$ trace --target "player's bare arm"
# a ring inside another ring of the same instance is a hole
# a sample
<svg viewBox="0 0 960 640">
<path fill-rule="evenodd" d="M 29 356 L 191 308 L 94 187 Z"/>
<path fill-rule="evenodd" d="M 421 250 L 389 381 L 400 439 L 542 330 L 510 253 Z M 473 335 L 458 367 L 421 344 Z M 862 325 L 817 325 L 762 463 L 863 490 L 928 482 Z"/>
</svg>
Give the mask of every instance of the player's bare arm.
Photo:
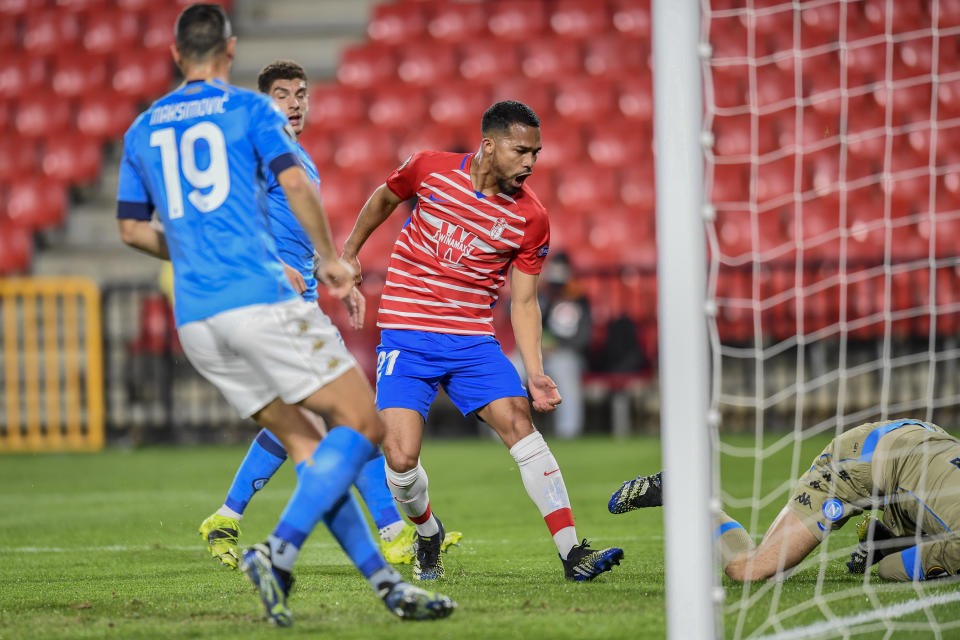
<svg viewBox="0 0 960 640">
<path fill-rule="evenodd" d="M 511 271 L 511 320 L 518 349 L 521 355 L 528 380 L 528 387 L 535 411 L 546 412 L 554 409 L 563 401 L 553 380 L 544 374 L 541 348 L 542 326 L 541 313 L 537 298 L 538 275 L 525 273 L 514 267 Z"/>
<path fill-rule="evenodd" d="M 358 256 L 360 250 L 373 231 L 381 225 L 393 212 L 402 200 L 388 188 L 385 183 L 376 189 L 361 209 L 354 227 L 344 244 L 342 258 L 354 268 L 359 282 L 361 271 Z"/>
<path fill-rule="evenodd" d="M 126 218 L 118 219 L 119 232 L 123 242 L 129 246 L 160 259 L 169 260 L 170 258 L 165 235 L 162 229 L 155 227 L 151 221 Z"/>
<path fill-rule="evenodd" d="M 327 286 L 332 294 L 340 298 L 346 297 L 353 285 L 353 269 L 338 260 L 326 215 L 315 188 L 301 167 L 292 165 L 277 175 L 278 182 L 283 189 L 289 205 L 313 244 L 316 252 L 321 259 L 316 272 Z"/>
<path fill-rule="evenodd" d="M 291 285 L 298 294 L 302 294 L 306 289 L 306 284 L 301 273 L 281 260 L 281 263 L 283 267 L 284 273 Z"/>
<path fill-rule="evenodd" d="M 795 567 L 819 544 L 819 540 L 812 534 L 800 519 L 789 508 L 784 507 L 768 530 L 760 544 L 755 548 L 739 553 L 723 566 L 727 576 L 736 581 L 753 581 L 766 579 Z"/>
</svg>

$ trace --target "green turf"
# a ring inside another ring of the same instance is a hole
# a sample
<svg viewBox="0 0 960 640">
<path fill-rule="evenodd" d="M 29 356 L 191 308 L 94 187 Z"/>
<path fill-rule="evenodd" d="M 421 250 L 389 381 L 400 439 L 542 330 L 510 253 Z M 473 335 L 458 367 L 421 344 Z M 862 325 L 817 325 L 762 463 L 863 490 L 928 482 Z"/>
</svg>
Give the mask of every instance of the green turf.
<svg viewBox="0 0 960 640">
<path fill-rule="evenodd" d="M 379 603 L 326 531 L 318 530 L 309 540 L 297 566 L 298 585 L 290 602 L 296 626 L 282 631 L 263 622 L 259 601 L 241 574 L 224 569 L 208 557 L 195 527 L 219 505 L 243 451 L 241 447 L 161 448 L 82 455 L 0 456 L 0 640 L 27 638 L 477 638 L 664 638 L 665 633 L 662 513 L 657 510 L 610 516 L 605 509 L 610 493 L 623 480 L 659 467 L 659 440 L 644 437 L 620 441 L 590 437 L 576 442 L 552 442 L 570 493 L 579 532 L 599 546 L 621 545 L 627 554 L 621 566 L 591 583 L 566 583 L 547 529 L 523 489 L 515 465 L 501 444 L 485 440 L 427 441 L 422 461 L 430 473 L 432 504 L 449 529 L 463 530 L 463 543 L 445 556 L 446 576 L 437 587 L 457 600 L 460 608 L 448 620 L 426 623 L 400 623 Z M 732 638 L 739 623 L 746 633 L 770 619 L 771 604 L 779 611 L 808 604 L 818 587 L 817 566 L 800 571 L 777 590 L 765 584 L 751 587 L 758 600 L 741 620 L 732 603 L 741 596 L 741 587 L 728 582 L 726 636 Z M 294 484 L 289 465 L 254 500 L 243 523 L 242 543 L 259 542 L 270 532 Z M 868 601 L 858 579 L 844 574 L 839 560 L 833 560 L 819 593 L 848 591 L 856 596 L 831 605 L 835 616 L 855 615 L 879 603 L 901 602 L 916 596 L 901 588 Z M 724 462 L 726 489 L 748 492 L 752 481 L 752 464 Z M 816 605 L 789 619 L 786 628 L 823 620 L 825 614 Z M 790 461 L 789 450 L 770 462 L 766 491 Z M 852 526 L 833 539 L 829 552 L 837 554 L 854 542 Z M 960 620 L 960 607 L 956 603 L 931 609 L 938 619 Z M 764 528 L 783 503 L 779 499 L 760 514 Z M 826 440 L 804 446 L 804 457 L 809 460 Z M 898 620 L 924 622 L 923 612 Z M 883 637 L 877 630 L 861 637 Z"/>
</svg>

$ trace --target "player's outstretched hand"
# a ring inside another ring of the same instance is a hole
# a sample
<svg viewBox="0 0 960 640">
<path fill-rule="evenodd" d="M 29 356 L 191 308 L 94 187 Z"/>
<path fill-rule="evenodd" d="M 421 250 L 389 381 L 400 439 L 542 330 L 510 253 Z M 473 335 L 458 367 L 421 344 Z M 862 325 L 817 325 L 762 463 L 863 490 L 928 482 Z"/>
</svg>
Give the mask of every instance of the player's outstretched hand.
<svg viewBox="0 0 960 640">
<path fill-rule="evenodd" d="M 284 263 L 283 264 L 284 273 L 290 283 L 298 294 L 302 294 L 307 288 L 301 273 L 295 269 Z"/>
<path fill-rule="evenodd" d="M 332 295 L 342 299 L 347 296 L 354 285 L 354 270 L 348 263 L 341 259 L 336 260 L 325 260 L 317 269 L 317 274 L 327 287 Z"/>
<path fill-rule="evenodd" d="M 553 410 L 563 401 L 556 384 L 549 376 L 541 374 L 532 376 L 528 379 L 528 386 L 534 409 L 539 412 L 548 412 Z"/>
<path fill-rule="evenodd" d="M 355 285 L 347 295 L 341 299 L 347 309 L 349 316 L 349 323 L 352 329 L 359 330 L 363 328 L 366 309 L 366 303 L 365 296 Z"/>
</svg>

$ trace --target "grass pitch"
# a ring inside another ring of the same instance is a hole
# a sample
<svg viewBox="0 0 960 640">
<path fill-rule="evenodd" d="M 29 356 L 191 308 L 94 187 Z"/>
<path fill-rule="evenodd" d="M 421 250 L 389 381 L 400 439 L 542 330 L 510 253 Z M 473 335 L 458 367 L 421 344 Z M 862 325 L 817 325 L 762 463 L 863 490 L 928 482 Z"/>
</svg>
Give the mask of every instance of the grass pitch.
<svg viewBox="0 0 960 640">
<path fill-rule="evenodd" d="M 571 442 L 551 441 L 570 494 L 579 534 L 598 547 L 616 545 L 625 549 L 623 565 L 589 583 L 567 583 L 545 524 L 523 490 L 515 464 L 501 444 L 485 440 L 426 441 L 422 460 L 431 477 L 431 503 L 448 528 L 464 531 L 464 539 L 445 556 L 446 577 L 435 587 L 457 599 L 460 608 L 447 620 L 424 623 L 401 622 L 388 613 L 322 526 L 310 537 L 296 567 L 297 584 L 290 602 L 296 620 L 293 629 L 274 629 L 263 620 L 260 603 L 241 573 L 225 569 L 209 557 L 195 529 L 221 503 L 244 447 L 160 448 L 81 455 L 0 456 L 0 640 L 55 638 L 428 638 L 475 639 L 498 638 L 659 638 L 665 636 L 662 511 L 652 510 L 612 516 L 605 509 L 610 494 L 623 480 L 659 469 L 659 440 L 650 438 L 626 439 L 589 438 Z M 848 592 L 854 596 L 829 602 L 833 617 L 853 616 L 875 607 L 917 597 L 915 590 L 871 591 L 872 600 L 862 591 L 862 578 L 847 576 L 839 558 L 820 577 L 816 565 L 801 570 L 780 587 L 762 584 L 750 586 L 751 605 L 743 615 L 730 603 L 743 595 L 742 587 L 727 582 L 726 637 L 762 630 L 774 611 L 799 610 L 784 623 L 785 629 L 824 620 L 823 608 L 809 605 L 815 592 L 823 599 Z M 242 544 L 262 541 L 272 529 L 294 485 L 292 465 L 285 465 L 274 480 L 254 498 L 243 521 Z M 960 620 L 960 605 L 952 602 L 897 619 L 925 626 L 929 611 L 937 621 Z M 751 488 L 753 469 L 725 468 L 724 480 L 740 495 Z M 834 555 L 855 544 L 852 525 L 832 538 L 829 552 Z M 765 529 L 784 501 L 780 498 L 761 512 L 760 527 Z M 811 459 L 827 439 L 804 445 L 804 459 Z M 882 637 L 886 629 L 866 626 L 858 637 Z M 960 637 L 960 630 L 948 624 L 941 637 Z M 776 457 L 770 461 L 771 486 L 777 486 Z M 951 593 L 957 585 L 942 585 L 940 592 Z M 904 637 L 936 637 L 920 631 Z M 789 451 L 778 459 L 789 468 Z M 409 578 L 409 565 L 399 570 Z"/>
</svg>

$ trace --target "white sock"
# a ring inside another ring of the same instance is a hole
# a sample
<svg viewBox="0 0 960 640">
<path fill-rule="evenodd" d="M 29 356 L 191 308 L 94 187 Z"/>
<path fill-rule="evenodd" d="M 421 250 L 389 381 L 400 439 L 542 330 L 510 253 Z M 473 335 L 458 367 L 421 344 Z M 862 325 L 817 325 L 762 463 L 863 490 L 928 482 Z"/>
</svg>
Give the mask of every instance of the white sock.
<svg viewBox="0 0 960 640">
<path fill-rule="evenodd" d="M 398 520 L 398 521 L 388 525 L 379 529 L 379 536 L 383 542 L 390 542 L 395 539 L 398 534 L 402 531 L 405 525 L 404 520 Z"/>
<path fill-rule="evenodd" d="M 535 431 L 519 441 L 510 449 L 510 453 L 518 464 L 525 489 L 540 511 L 550 531 L 561 557 L 565 559 L 570 551 L 578 542 L 568 496 L 559 467 L 547 444 L 539 432 Z"/>
<path fill-rule="evenodd" d="M 416 526 L 418 534 L 425 536 L 431 536 L 439 532 L 439 526 L 431 511 L 428 493 L 428 476 L 418 461 L 417 467 L 405 472 L 397 472 L 386 465 L 387 484 L 398 505 L 399 510 L 403 512 Z"/>
<path fill-rule="evenodd" d="M 216 514 L 221 516 L 235 519 L 239 521 L 243 518 L 243 514 L 237 512 L 231 509 L 225 505 L 222 505 L 216 512 Z"/>
</svg>

